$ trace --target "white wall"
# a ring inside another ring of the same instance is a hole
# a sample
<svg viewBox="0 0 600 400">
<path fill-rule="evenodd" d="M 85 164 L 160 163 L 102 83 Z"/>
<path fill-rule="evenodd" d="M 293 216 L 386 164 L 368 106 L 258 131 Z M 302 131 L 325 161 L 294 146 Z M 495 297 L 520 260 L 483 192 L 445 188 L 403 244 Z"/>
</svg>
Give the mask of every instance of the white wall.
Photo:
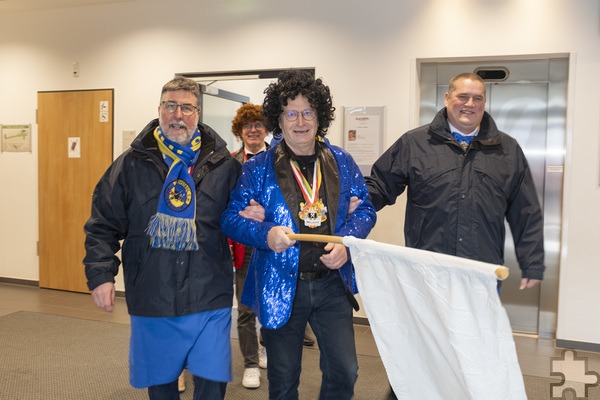
<svg viewBox="0 0 600 400">
<path fill-rule="evenodd" d="M 307 0 L 300 3 L 277 0 L 134 0 L 122 3 L 0 15 L 0 124 L 33 123 L 33 153 L 0 153 L 0 277 L 38 280 L 37 235 L 37 128 L 34 123 L 37 91 L 115 88 L 115 155 L 121 151 L 121 131 L 141 129 L 155 115 L 161 86 L 177 72 L 237 70 L 312 66 L 331 88 L 336 106 L 386 106 L 386 148 L 403 132 L 417 125 L 416 59 L 424 58 L 510 56 L 569 52 L 573 60 L 569 86 L 567 162 L 565 172 L 563 245 L 557 338 L 600 344 L 600 319 L 593 309 L 600 302 L 598 248 L 600 233 L 599 151 L 600 121 L 600 6 L 598 0 L 457 0 L 450 2 L 423 0 L 365 2 L 354 0 Z M 402 243 L 403 197 L 399 204 L 384 211 L 372 236 L 375 240 Z M 330 129 L 331 142 L 341 144 L 341 117 Z M 80 62 L 80 78 L 71 77 L 72 62 Z"/>
</svg>

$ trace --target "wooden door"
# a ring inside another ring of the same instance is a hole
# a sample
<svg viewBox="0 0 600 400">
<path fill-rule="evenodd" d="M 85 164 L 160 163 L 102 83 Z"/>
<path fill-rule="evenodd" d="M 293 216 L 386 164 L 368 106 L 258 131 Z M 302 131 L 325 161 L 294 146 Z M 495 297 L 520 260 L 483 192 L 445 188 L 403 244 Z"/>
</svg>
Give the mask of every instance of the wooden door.
<svg viewBox="0 0 600 400">
<path fill-rule="evenodd" d="M 83 264 L 85 236 L 83 230 L 83 225 L 90 215 L 92 193 L 97 182 L 112 161 L 113 135 L 113 89 L 99 90 L 44 92 L 38 92 L 38 154 L 39 182 L 39 287 L 81 292 L 88 292 Z"/>
</svg>

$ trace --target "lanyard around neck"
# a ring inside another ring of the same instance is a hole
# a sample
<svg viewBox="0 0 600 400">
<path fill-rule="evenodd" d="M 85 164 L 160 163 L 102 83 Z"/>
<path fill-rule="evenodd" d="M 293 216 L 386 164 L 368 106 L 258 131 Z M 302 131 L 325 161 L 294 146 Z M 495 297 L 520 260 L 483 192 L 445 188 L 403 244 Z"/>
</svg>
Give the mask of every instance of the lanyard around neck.
<svg viewBox="0 0 600 400">
<path fill-rule="evenodd" d="M 319 190 L 322 180 L 322 176 L 320 166 L 320 160 L 317 158 L 314 169 L 313 176 L 313 182 L 311 186 L 300 170 L 298 163 L 294 160 L 290 160 L 290 162 L 295 179 L 299 186 L 303 196 L 307 204 L 314 204 L 316 203 Z"/>
</svg>

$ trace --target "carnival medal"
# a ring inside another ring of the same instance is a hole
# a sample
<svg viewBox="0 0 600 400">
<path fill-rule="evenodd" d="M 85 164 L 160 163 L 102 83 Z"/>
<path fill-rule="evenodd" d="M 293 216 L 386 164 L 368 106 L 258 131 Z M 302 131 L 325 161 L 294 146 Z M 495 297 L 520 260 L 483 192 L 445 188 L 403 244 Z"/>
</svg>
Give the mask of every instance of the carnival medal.
<svg viewBox="0 0 600 400">
<path fill-rule="evenodd" d="M 312 228 L 320 227 L 321 223 L 327 220 L 327 207 L 324 205 L 322 200 L 317 198 L 322 179 L 319 159 L 316 159 L 313 175 L 313 182 L 312 186 L 308 183 L 307 179 L 303 176 L 297 163 L 292 160 L 290 162 L 295 178 L 299 186 L 305 201 L 300 203 L 300 210 L 298 215 L 300 219 L 304 221 L 305 226 Z"/>
</svg>

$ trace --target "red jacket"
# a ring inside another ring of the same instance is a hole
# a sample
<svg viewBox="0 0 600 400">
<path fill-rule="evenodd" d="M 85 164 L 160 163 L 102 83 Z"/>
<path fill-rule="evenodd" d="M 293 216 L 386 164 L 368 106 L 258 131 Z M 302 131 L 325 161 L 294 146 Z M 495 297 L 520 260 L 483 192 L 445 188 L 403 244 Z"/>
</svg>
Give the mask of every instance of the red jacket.
<svg viewBox="0 0 600 400">
<path fill-rule="evenodd" d="M 245 252 L 245 246 L 230 239 L 228 239 L 231 252 L 233 260 L 233 265 L 235 269 L 241 269 L 243 265 Z"/>
</svg>

